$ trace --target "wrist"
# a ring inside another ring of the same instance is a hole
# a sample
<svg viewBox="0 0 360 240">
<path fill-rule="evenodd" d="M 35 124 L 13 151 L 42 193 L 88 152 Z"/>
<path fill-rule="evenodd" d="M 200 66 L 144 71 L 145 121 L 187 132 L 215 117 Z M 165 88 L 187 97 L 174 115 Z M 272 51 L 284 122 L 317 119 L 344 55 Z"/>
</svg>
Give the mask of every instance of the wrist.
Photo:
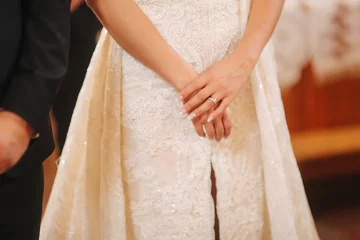
<svg viewBox="0 0 360 240">
<path fill-rule="evenodd" d="M 247 70 L 252 71 L 252 70 L 255 66 L 260 56 L 261 52 L 261 50 L 257 47 L 247 41 L 248 40 L 243 39 L 238 45 L 234 51 L 230 56 L 229 58 L 232 59 L 238 63 L 242 64 Z"/>
<path fill-rule="evenodd" d="M 174 87 L 179 91 L 180 91 L 186 87 L 190 82 L 198 76 L 198 73 L 190 66 L 186 64 L 184 64 L 182 68 L 179 67 L 177 72 L 174 72 L 173 76 L 171 81 Z"/>
<path fill-rule="evenodd" d="M 84 0 L 73 0 L 71 1 L 70 12 L 72 13 L 77 10 L 80 6 L 80 5 L 84 3 Z"/>
<path fill-rule="evenodd" d="M 180 91 L 192 80 L 197 77 L 198 74 L 193 67 L 184 60 L 173 48 L 166 44 L 165 49 L 159 52 L 161 53 L 156 55 L 157 59 L 153 65 L 149 67 L 159 74 L 162 78 L 168 82 L 179 91 Z"/>
</svg>

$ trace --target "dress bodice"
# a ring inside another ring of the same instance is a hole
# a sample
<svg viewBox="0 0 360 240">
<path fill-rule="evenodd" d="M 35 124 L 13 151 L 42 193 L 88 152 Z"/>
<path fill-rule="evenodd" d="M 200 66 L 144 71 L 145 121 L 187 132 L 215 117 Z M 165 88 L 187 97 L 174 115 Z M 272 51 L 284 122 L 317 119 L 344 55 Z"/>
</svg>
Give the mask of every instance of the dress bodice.
<svg viewBox="0 0 360 240">
<path fill-rule="evenodd" d="M 138 0 L 137 3 L 157 28 L 161 34 L 168 42 L 185 60 L 190 62 L 199 72 L 215 61 L 223 58 L 229 50 L 230 42 L 237 42 L 242 31 L 240 17 L 240 0 L 234 0 L 162 0 L 158 1 L 152 0 Z"/>
</svg>

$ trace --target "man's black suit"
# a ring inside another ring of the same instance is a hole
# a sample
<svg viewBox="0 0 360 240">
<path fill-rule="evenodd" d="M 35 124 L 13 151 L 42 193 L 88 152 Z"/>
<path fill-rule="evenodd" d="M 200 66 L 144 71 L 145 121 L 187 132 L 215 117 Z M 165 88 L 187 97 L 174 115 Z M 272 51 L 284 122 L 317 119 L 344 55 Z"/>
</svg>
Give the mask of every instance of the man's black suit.
<svg viewBox="0 0 360 240">
<path fill-rule="evenodd" d="M 6 173 L 0 176 L 0 240 L 27 240 L 38 239 L 39 226 L 41 217 L 43 182 L 42 161 L 48 157 L 53 150 L 54 146 L 51 128 L 49 120 L 49 112 L 61 81 L 66 72 L 68 60 L 69 8 L 70 0 L 9 0 L 0 2 L 0 107 L 13 112 L 25 119 L 39 134 L 39 138 L 32 140 L 28 149 L 18 164 Z"/>
</svg>

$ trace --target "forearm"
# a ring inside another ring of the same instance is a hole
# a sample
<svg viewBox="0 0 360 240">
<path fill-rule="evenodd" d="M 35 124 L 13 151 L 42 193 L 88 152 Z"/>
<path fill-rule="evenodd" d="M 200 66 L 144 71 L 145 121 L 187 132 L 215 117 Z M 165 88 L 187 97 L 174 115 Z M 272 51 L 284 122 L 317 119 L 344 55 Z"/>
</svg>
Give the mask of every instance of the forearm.
<svg viewBox="0 0 360 240">
<path fill-rule="evenodd" d="M 88 0 L 87 3 L 91 7 L 102 23 L 112 36 L 126 51 L 145 65 L 157 73 L 163 78 L 174 86 L 179 90 L 183 88 L 194 75 L 195 71 L 167 44 L 155 27 L 133 0 Z"/>
<path fill-rule="evenodd" d="M 234 56 L 242 56 L 248 59 L 251 65 L 255 65 L 263 49 L 271 37 L 280 16 L 281 12 L 284 2 L 284 0 L 252 0 L 252 5 L 250 10 L 250 14 L 247 26 L 243 37 L 234 52 Z"/>
</svg>

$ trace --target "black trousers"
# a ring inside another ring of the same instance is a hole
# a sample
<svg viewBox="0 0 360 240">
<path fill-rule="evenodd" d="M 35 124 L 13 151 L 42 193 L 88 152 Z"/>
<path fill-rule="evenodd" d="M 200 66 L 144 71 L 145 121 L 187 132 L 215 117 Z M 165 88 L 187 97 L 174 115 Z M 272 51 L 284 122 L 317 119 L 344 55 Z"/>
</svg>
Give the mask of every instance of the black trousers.
<svg viewBox="0 0 360 240">
<path fill-rule="evenodd" d="M 42 164 L 35 166 L 20 177 L 14 179 L 4 175 L 0 175 L 0 240 L 39 240 L 39 235 L 40 225 L 42 214 L 43 184 L 44 184 Z"/>
</svg>

